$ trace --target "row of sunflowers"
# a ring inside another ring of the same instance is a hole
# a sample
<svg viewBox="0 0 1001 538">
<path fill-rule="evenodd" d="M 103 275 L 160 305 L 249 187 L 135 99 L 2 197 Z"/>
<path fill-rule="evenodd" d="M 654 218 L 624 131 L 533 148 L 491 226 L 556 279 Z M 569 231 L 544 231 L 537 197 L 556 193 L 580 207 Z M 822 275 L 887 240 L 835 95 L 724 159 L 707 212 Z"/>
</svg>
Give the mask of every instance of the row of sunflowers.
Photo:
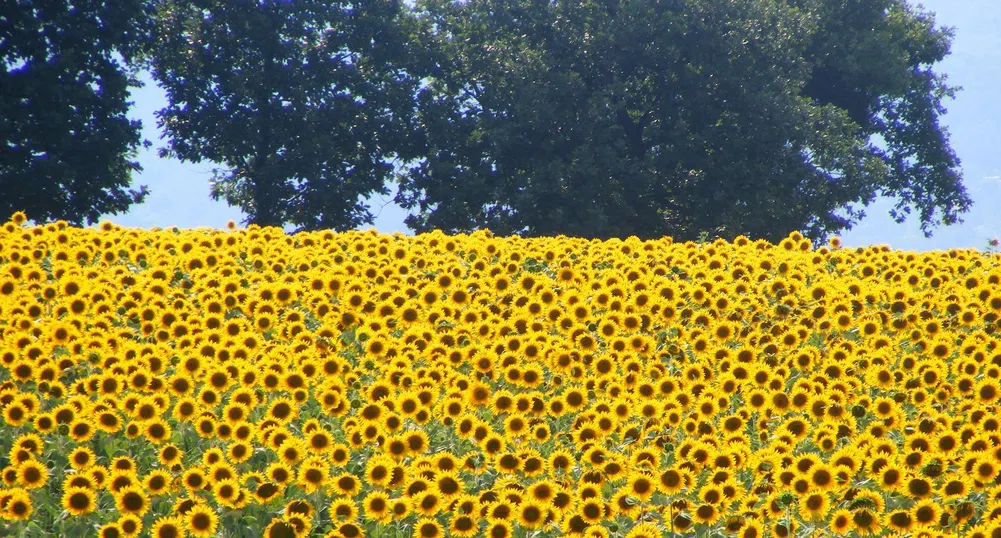
<svg viewBox="0 0 1001 538">
<path fill-rule="evenodd" d="M 0 536 L 178 537 L 527 537 L 652 538 L 666 536 L 1001 536 L 1001 257 L 971 250 L 919 253 L 876 247 L 844 249 L 836 239 L 818 248 L 795 232 L 777 244 L 745 239 L 709 243 L 497 237 L 485 231 L 462 236 L 316 232 L 287 235 L 273 228 L 215 230 L 76 228 L 63 223 L 28 225 L 19 213 L 0 230 Z"/>
</svg>

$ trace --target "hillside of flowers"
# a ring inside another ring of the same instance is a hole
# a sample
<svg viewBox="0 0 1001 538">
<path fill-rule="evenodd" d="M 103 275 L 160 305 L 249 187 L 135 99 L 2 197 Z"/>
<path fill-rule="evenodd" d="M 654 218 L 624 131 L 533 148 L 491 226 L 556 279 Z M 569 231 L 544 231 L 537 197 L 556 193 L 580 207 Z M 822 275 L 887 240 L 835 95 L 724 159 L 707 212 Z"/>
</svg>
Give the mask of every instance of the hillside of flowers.
<svg viewBox="0 0 1001 538">
<path fill-rule="evenodd" d="M 0 229 L 0 535 L 134 537 L 550 537 L 777 536 L 1001 536 L 1001 257 L 972 250 L 921 253 L 812 244 L 795 232 L 776 245 L 740 237 L 731 242 L 495 238 L 485 231 L 466 236 L 315 232 L 289 235 L 273 228 L 214 230 L 75 228 L 59 223 L 31 227 L 20 214 Z"/>
</svg>

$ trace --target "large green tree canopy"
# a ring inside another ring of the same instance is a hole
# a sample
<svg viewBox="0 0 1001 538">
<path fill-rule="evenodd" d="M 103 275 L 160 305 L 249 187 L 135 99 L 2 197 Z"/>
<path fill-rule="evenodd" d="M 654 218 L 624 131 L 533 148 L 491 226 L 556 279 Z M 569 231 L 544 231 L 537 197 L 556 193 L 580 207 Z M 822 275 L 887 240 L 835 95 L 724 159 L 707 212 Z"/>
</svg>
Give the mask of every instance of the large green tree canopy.
<svg viewBox="0 0 1001 538">
<path fill-rule="evenodd" d="M 407 53 L 405 8 L 398 0 L 374 0 L 352 3 L 311 0 L 163 0 L 158 9 L 157 39 L 152 57 L 153 75 L 167 93 L 169 105 L 157 114 L 169 145 L 161 152 L 191 162 L 212 161 L 226 166 L 213 180 L 212 195 L 240 208 L 249 216 L 248 222 L 263 225 L 293 224 L 300 229 L 350 229 L 373 219 L 363 199 L 375 193 L 386 194 L 393 167 L 385 159 L 407 154 L 414 93 L 418 82 L 397 67 Z"/>
<path fill-rule="evenodd" d="M 17 211 L 25 211 L 31 219 L 40 222 L 62 219 L 77 225 L 96 221 L 103 214 L 117 214 L 142 201 L 148 191 L 144 186 L 131 190 L 132 172 L 141 169 L 135 159 L 141 140 L 141 124 L 128 118 L 129 88 L 140 86 L 130 62 L 139 55 L 149 28 L 149 3 L 137 0 L 53 0 L 31 1 L 5 1 L 0 12 L 0 222 Z"/>
<path fill-rule="evenodd" d="M 486 226 L 499 233 L 550 234 L 694 238 L 702 232 L 729 238 L 741 234 L 775 240 L 798 228 L 816 239 L 847 228 L 864 216 L 863 208 L 881 194 L 899 200 L 893 215 L 900 220 L 916 209 L 926 234 L 938 223 L 955 223 L 971 203 L 962 184 L 958 161 L 939 122 L 943 100 L 953 92 L 931 67 L 949 53 L 951 34 L 902 0 L 487 0 L 461 2 L 422 0 L 415 9 L 421 26 L 415 37 L 424 52 L 410 67 L 428 80 L 418 97 L 418 116 L 424 131 L 423 157 L 401 175 L 399 203 L 414 212 L 406 222 L 417 230 L 463 231 Z"/>
</svg>

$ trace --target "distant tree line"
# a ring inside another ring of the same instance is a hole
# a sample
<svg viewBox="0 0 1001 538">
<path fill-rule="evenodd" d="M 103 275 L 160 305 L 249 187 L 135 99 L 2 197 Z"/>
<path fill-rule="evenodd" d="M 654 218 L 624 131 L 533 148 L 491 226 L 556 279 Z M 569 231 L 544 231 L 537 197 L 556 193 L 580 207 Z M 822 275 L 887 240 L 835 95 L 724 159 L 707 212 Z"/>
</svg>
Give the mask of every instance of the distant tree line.
<svg viewBox="0 0 1001 538">
<path fill-rule="evenodd" d="M 129 92 L 145 69 L 166 92 L 169 104 L 156 115 L 165 140 L 160 156 L 217 164 L 211 195 L 243 210 L 252 224 L 347 230 L 374 220 L 365 199 L 394 189 L 412 230 L 458 232 L 486 227 L 500 234 L 694 238 L 700 235 L 777 239 L 796 229 L 817 240 L 852 227 L 878 195 L 897 200 L 892 216 L 900 223 L 915 212 L 926 235 L 938 224 L 953 224 L 971 207 L 957 158 L 939 121 L 955 91 L 933 67 L 950 53 L 952 30 L 936 26 L 932 15 L 899 0 L 446 0 L 338 2 L 325 0 L 17 0 L 0 15 L 0 220 L 21 209 L 37 221 L 61 219 L 78 224 L 126 211 L 149 193 L 146 187 L 131 188 L 142 126 L 128 119 Z"/>
</svg>

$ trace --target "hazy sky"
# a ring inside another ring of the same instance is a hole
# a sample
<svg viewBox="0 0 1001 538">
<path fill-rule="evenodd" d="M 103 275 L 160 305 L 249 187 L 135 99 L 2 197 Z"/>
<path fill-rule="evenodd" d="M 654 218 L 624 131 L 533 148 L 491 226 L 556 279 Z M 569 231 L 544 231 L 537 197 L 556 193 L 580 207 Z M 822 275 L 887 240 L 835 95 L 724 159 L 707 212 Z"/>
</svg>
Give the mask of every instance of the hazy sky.
<svg viewBox="0 0 1001 538">
<path fill-rule="evenodd" d="M 892 200 L 880 200 L 868 208 L 866 218 L 852 230 L 841 235 L 845 246 L 886 244 L 898 249 L 927 250 L 961 247 L 983 248 L 990 238 L 1001 236 L 1001 105 L 998 92 L 1001 72 L 1001 4 L 998 0 L 927 0 L 922 4 L 936 15 L 937 24 L 954 28 L 956 33 L 951 55 L 935 69 L 949 75 L 949 83 L 962 87 L 955 100 L 946 102 L 948 110 L 942 121 L 950 131 L 952 144 L 962 162 L 965 184 L 974 203 L 963 224 L 937 228 L 932 238 L 925 239 L 915 218 L 898 225 L 886 214 L 893 205 Z M 144 204 L 133 207 L 128 214 L 108 217 L 118 224 L 133 227 L 224 227 L 228 220 L 240 222 L 244 216 L 240 210 L 210 199 L 208 182 L 213 167 L 212 163 L 192 164 L 157 157 L 156 149 L 164 144 L 157 129 L 154 111 L 166 106 L 163 91 L 147 79 L 147 86 L 133 92 L 134 108 L 131 116 L 144 122 L 144 137 L 153 142 L 153 147 L 140 153 L 139 160 L 145 171 L 136 175 L 135 184 L 146 184 L 152 192 Z M 406 213 L 387 198 L 370 200 L 378 231 L 409 233 L 403 222 Z"/>
</svg>

